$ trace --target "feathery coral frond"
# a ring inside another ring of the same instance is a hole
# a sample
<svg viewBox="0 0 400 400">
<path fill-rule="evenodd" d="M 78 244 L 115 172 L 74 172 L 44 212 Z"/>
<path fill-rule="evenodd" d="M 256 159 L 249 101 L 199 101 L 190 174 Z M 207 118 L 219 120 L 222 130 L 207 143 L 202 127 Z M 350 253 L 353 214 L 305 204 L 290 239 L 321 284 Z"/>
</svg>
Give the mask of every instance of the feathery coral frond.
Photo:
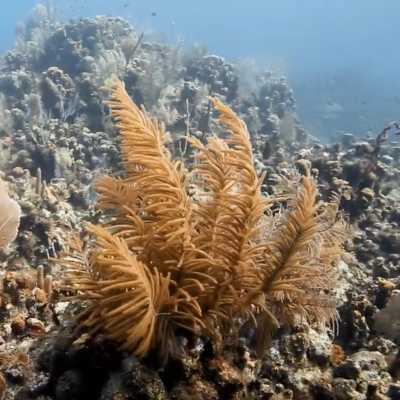
<svg viewBox="0 0 400 400">
<path fill-rule="evenodd" d="M 297 198 L 266 247 L 263 281 L 259 288 L 250 295 L 250 299 L 254 300 L 254 296 L 260 296 L 260 306 L 263 316 L 258 327 L 258 336 L 264 344 L 265 333 L 272 326 L 282 324 L 295 325 L 300 323 L 326 325 L 333 321 L 336 317 L 335 306 L 332 298 L 331 291 L 335 283 L 335 271 L 332 265 L 342 253 L 341 245 L 343 238 L 338 228 L 335 232 L 335 246 L 331 236 L 331 229 L 323 232 L 324 226 L 332 221 L 322 221 L 328 216 L 321 210 L 322 206 L 317 200 L 317 188 L 311 176 L 304 176 L 298 192 Z"/>
<path fill-rule="evenodd" d="M 191 140 L 193 146 L 198 150 L 197 157 L 199 162 L 195 171 L 196 176 L 201 178 L 205 192 L 201 197 L 196 213 L 201 216 L 201 222 L 197 226 L 200 234 L 196 237 L 197 245 L 222 264 L 218 283 L 211 292 L 203 296 L 205 315 L 210 331 L 216 330 L 222 321 L 231 317 L 235 304 L 241 294 L 255 287 L 257 280 L 257 264 L 265 250 L 265 246 L 257 240 L 265 212 L 274 201 L 261 195 L 261 184 L 264 177 L 257 177 L 253 164 L 253 158 L 249 134 L 245 125 L 231 109 L 216 99 L 212 99 L 214 105 L 219 112 L 219 120 L 229 131 L 230 135 L 226 141 L 216 138 L 210 138 L 206 147 L 196 139 Z"/>
<path fill-rule="evenodd" d="M 72 288 L 80 292 L 80 298 L 95 301 L 95 306 L 88 309 L 81 317 L 83 325 L 95 332 L 100 329 L 104 330 L 109 336 L 122 344 L 121 349 L 131 351 L 140 356 L 147 354 L 151 348 L 160 343 L 165 343 L 161 347 L 167 354 L 170 350 L 176 347 L 174 333 L 176 328 L 180 326 L 197 332 L 202 324 L 197 318 L 194 304 L 189 315 L 180 310 L 180 303 L 185 296 L 179 292 L 174 296 L 170 295 L 171 282 L 168 276 L 163 276 L 156 270 L 151 270 L 131 253 L 123 239 L 111 234 L 105 229 L 98 226 L 89 225 L 87 229 L 95 238 L 97 244 L 95 252 L 88 257 L 73 256 L 68 259 L 70 265 L 69 276 L 74 278 Z M 190 299 L 185 299 L 186 303 L 190 304 Z"/>
<path fill-rule="evenodd" d="M 230 261 L 239 267 L 239 274 L 243 277 L 246 272 L 253 268 L 245 266 L 251 260 L 256 260 L 262 253 L 264 249 L 256 239 L 259 235 L 261 224 L 266 211 L 275 201 L 275 199 L 265 197 L 261 192 L 261 186 L 264 176 L 258 177 L 253 164 L 253 157 L 249 133 L 245 124 L 230 108 L 222 103 L 217 99 L 212 99 L 214 106 L 219 112 L 219 121 L 229 130 L 230 135 L 226 141 L 227 146 L 226 157 L 225 161 L 231 170 L 231 189 L 229 195 L 229 199 L 226 203 L 233 205 L 230 216 L 232 220 L 225 221 L 225 224 L 236 223 L 236 240 L 239 240 L 239 245 L 236 246 L 236 258 Z"/>
<path fill-rule="evenodd" d="M 319 202 L 316 184 L 308 174 L 299 182 L 286 182 L 296 187 L 285 211 L 273 213 L 271 208 L 280 198 L 262 195 L 261 186 L 264 178 L 255 172 L 249 133 L 245 124 L 230 108 L 217 99 L 211 99 L 219 114 L 219 122 L 229 131 L 226 140 L 211 136 L 206 144 L 193 137 L 188 139 L 194 148 L 197 161 L 191 180 L 196 195 L 190 196 L 187 189 L 187 174 L 182 163 L 172 161 L 165 145 L 166 133 L 163 126 L 150 118 L 144 109 L 140 109 L 131 101 L 121 82 L 116 82 L 109 105 L 122 137 L 121 147 L 126 176 L 120 179 L 104 177 L 95 181 L 99 196 L 98 207 L 111 217 L 104 226 L 89 226 L 88 230 L 95 239 L 88 253 L 78 248 L 62 261 L 69 271 L 68 278 L 80 298 L 91 303 L 81 323 L 93 332 L 101 329 L 126 349 L 141 357 L 156 348 L 165 358 L 178 349 L 177 330 L 212 336 L 216 341 L 238 321 L 242 323 L 251 318 L 257 321 L 258 345 L 265 347 L 270 332 L 281 324 L 295 325 L 299 323 L 326 325 L 335 318 L 335 309 L 331 289 L 335 282 L 335 264 L 342 251 L 344 232 L 342 221 L 337 220 L 337 207 Z"/>
<path fill-rule="evenodd" d="M 140 198 L 139 193 L 134 184 L 124 179 L 107 176 L 103 176 L 96 179 L 94 184 L 95 189 L 99 195 L 97 203 L 98 208 L 117 214 L 125 214 L 125 207 L 132 209 L 138 210 L 140 205 Z"/>
<path fill-rule="evenodd" d="M 127 94 L 122 83 L 118 81 L 115 85 L 112 98 L 108 103 L 117 122 L 117 126 L 122 136 L 122 142 L 121 146 L 123 159 L 127 175 L 134 183 L 141 198 L 141 210 L 144 215 L 144 224 L 148 226 L 147 232 L 147 244 L 152 248 L 164 248 L 175 263 L 179 263 L 181 247 L 189 244 L 191 240 L 190 216 L 192 212 L 191 200 L 186 192 L 186 184 L 185 173 L 180 163 L 173 162 L 165 146 L 166 133 L 163 125 L 151 119 L 144 109 L 139 109 L 132 101 Z"/>
</svg>

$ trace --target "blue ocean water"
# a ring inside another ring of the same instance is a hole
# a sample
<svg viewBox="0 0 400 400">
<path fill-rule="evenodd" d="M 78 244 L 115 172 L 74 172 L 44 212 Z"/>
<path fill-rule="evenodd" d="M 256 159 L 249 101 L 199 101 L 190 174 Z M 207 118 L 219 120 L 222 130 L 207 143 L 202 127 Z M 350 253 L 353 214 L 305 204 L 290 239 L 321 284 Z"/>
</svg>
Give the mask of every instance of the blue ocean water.
<svg viewBox="0 0 400 400">
<path fill-rule="evenodd" d="M 400 80 L 399 76 L 400 58 L 397 41 L 400 36 L 400 1 L 396 0 L 247 0 L 205 0 L 199 1 L 167 0 L 55 0 L 58 18 L 65 19 L 101 14 L 121 16 L 133 22 L 141 29 L 160 33 L 171 42 L 182 41 L 189 46 L 194 43 L 206 44 L 210 52 L 235 60 L 244 58 L 256 60 L 260 64 L 286 75 L 295 91 L 300 119 L 307 128 L 317 135 L 334 137 L 339 131 L 349 131 L 360 134 L 370 131 L 376 132 L 387 122 L 400 118 Z M 0 18 L 0 51 L 4 52 L 13 45 L 15 28 L 19 22 L 24 20 L 34 5 L 41 2 L 33 0 L 15 0 L 2 7 Z"/>
</svg>

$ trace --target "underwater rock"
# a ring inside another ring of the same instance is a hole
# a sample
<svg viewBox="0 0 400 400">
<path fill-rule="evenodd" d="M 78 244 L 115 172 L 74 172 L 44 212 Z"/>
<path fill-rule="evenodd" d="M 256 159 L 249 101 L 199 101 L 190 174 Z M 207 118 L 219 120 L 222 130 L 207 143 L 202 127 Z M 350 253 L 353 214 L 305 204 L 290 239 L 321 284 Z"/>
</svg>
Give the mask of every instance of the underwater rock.
<svg viewBox="0 0 400 400">
<path fill-rule="evenodd" d="M 400 305 L 400 295 L 398 291 L 394 291 L 391 296 L 385 308 L 376 313 L 374 317 L 374 321 L 375 329 L 380 332 L 384 334 L 388 337 L 394 340 L 398 339 L 400 336 L 400 319 L 398 316 Z"/>
<path fill-rule="evenodd" d="M 198 59 L 192 59 L 186 66 L 185 80 L 198 80 L 210 86 L 210 91 L 213 95 L 218 94 L 222 95 L 229 102 L 234 100 L 238 93 L 238 78 L 234 71 L 233 65 L 227 62 L 221 57 L 214 55 L 206 55 Z"/>
<path fill-rule="evenodd" d="M 41 93 L 41 100 L 46 112 L 52 116 L 60 119 L 63 121 L 72 116 L 77 112 L 77 96 L 75 99 L 75 89 L 74 84 L 70 76 L 66 74 L 60 69 L 56 67 L 49 67 L 42 75 L 39 85 Z"/>
<path fill-rule="evenodd" d="M 121 394 L 124 394 L 127 400 L 132 399 L 141 398 L 145 400 L 150 400 L 156 398 L 163 400 L 168 398 L 164 385 L 156 372 L 149 369 L 139 363 L 138 361 L 131 357 L 126 359 L 122 362 L 121 381 L 122 383 Z M 104 400 L 109 398 L 103 396 Z M 110 400 L 113 398 L 109 397 Z"/>
<path fill-rule="evenodd" d="M 333 395 L 335 400 L 365 400 L 365 395 L 357 391 L 357 383 L 352 380 L 341 378 L 336 378 L 333 382 Z"/>
<path fill-rule="evenodd" d="M 92 389 L 88 386 L 82 371 L 71 369 L 63 373 L 58 379 L 56 384 L 55 395 L 55 400 L 80 400 L 88 396 Z"/>
<path fill-rule="evenodd" d="M 171 391 L 169 395 L 171 400 L 215 400 L 220 399 L 219 395 L 215 387 L 210 383 L 201 379 L 201 378 L 195 375 L 189 380 L 188 384 L 183 383 L 178 385 Z"/>
</svg>

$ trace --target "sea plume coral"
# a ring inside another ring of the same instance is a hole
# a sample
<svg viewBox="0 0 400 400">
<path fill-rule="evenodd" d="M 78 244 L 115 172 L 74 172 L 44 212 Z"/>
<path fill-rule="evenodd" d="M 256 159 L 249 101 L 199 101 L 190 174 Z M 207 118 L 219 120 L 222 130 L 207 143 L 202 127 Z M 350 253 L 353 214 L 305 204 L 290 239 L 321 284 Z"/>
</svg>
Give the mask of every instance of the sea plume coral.
<svg viewBox="0 0 400 400">
<path fill-rule="evenodd" d="M 210 137 L 206 144 L 194 138 L 188 138 L 195 152 L 195 167 L 190 175 L 181 161 L 173 161 L 166 147 L 167 135 L 163 126 L 132 102 L 121 82 L 116 82 L 109 105 L 122 137 L 121 146 L 125 174 L 124 178 L 102 177 L 95 184 L 99 197 L 97 207 L 108 215 L 107 224 L 87 227 L 93 239 L 86 251 L 77 241 L 71 248 L 70 254 L 60 261 L 68 268 L 67 280 L 70 288 L 90 304 L 79 320 L 91 333 L 101 329 L 124 348 L 141 357 L 156 349 L 165 357 L 178 349 L 177 331 L 190 331 L 196 334 L 209 336 L 218 341 L 220 334 L 231 331 L 235 322 L 257 321 L 258 347 L 263 348 L 271 330 L 281 324 L 328 324 L 335 319 L 335 307 L 331 291 L 335 281 L 335 264 L 341 255 L 344 232 L 342 221 L 338 218 L 336 204 L 320 202 L 315 182 L 309 174 L 289 184 L 294 185 L 293 195 L 282 198 L 266 196 L 260 190 L 264 177 L 256 174 L 253 164 L 253 156 L 249 133 L 243 121 L 227 106 L 217 99 L 212 99 L 221 123 L 227 130 L 227 138 Z M 286 207 L 277 208 L 278 202 L 286 203 Z"/>
<path fill-rule="evenodd" d="M 345 231 L 345 226 L 342 220 L 336 218 L 337 213 L 336 200 L 330 204 L 319 202 L 317 189 L 311 176 L 307 175 L 302 178 L 296 195 L 288 209 L 281 216 L 274 231 L 267 240 L 264 254 L 261 283 L 254 291 L 249 293 L 247 303 L 257 304 L 256 297 L 261 295 L 259 322 L 257 334 L 258 347 L 262 348 L 268 339 L 268 333 L 272 327 L 282 324 L 293 325 L 302 322 L 309 324 L 316 323 L 322 326 L 335 319 L 335 305 L 331 294 L 336 282 L 336 274 L 335 263 L 339 258 L 342 252 L 342 244 Z"/>
<path fill-rule="evenodd" d="M 17 236 L 21 213 L 21 210 L 17 202 L 9 197 L 6 184 L 2 181 L 0 181 L 0 249 L 5 249 Z"/>
</svg>

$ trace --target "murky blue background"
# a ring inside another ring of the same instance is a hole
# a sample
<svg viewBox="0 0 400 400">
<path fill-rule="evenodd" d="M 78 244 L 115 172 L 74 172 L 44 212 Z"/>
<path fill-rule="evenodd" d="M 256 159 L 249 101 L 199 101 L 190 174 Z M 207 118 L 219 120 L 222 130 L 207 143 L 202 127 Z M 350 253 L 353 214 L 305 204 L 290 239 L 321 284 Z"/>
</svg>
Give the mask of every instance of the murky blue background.
<svg viewBox="0 0 400 400">
<path fill-rule="evenodd" d="M 183 39 L 186 45 L 197 43 L 205 44 L 211 52 L 233 60 L 241 58 L 255 59 L 261 64 L 285 74 L 294 90 L 298 105 L 298 112 L 302 121 L 312 132 L 321 136 L 332 137 L 342 130 L 362 134 L 369 130 L 376 131 L 392 119 L 400 119 L 400 49 L 398 43 L 400 36 L 400 0 L 204 0 L 200 1 L 182 0 L 64 0 L 54 2 L 60 19 L 101 14 L 118 15 L 136 23 L 140 30 L 159 32 L 172 42 Z M 30 10 L 39 1 L 29 0 L 15 0 L 4 4 L 0 16 L 0 48 L 2 52 L 13 45 L 15 25 L 27 16 Z"/>
</svg>

